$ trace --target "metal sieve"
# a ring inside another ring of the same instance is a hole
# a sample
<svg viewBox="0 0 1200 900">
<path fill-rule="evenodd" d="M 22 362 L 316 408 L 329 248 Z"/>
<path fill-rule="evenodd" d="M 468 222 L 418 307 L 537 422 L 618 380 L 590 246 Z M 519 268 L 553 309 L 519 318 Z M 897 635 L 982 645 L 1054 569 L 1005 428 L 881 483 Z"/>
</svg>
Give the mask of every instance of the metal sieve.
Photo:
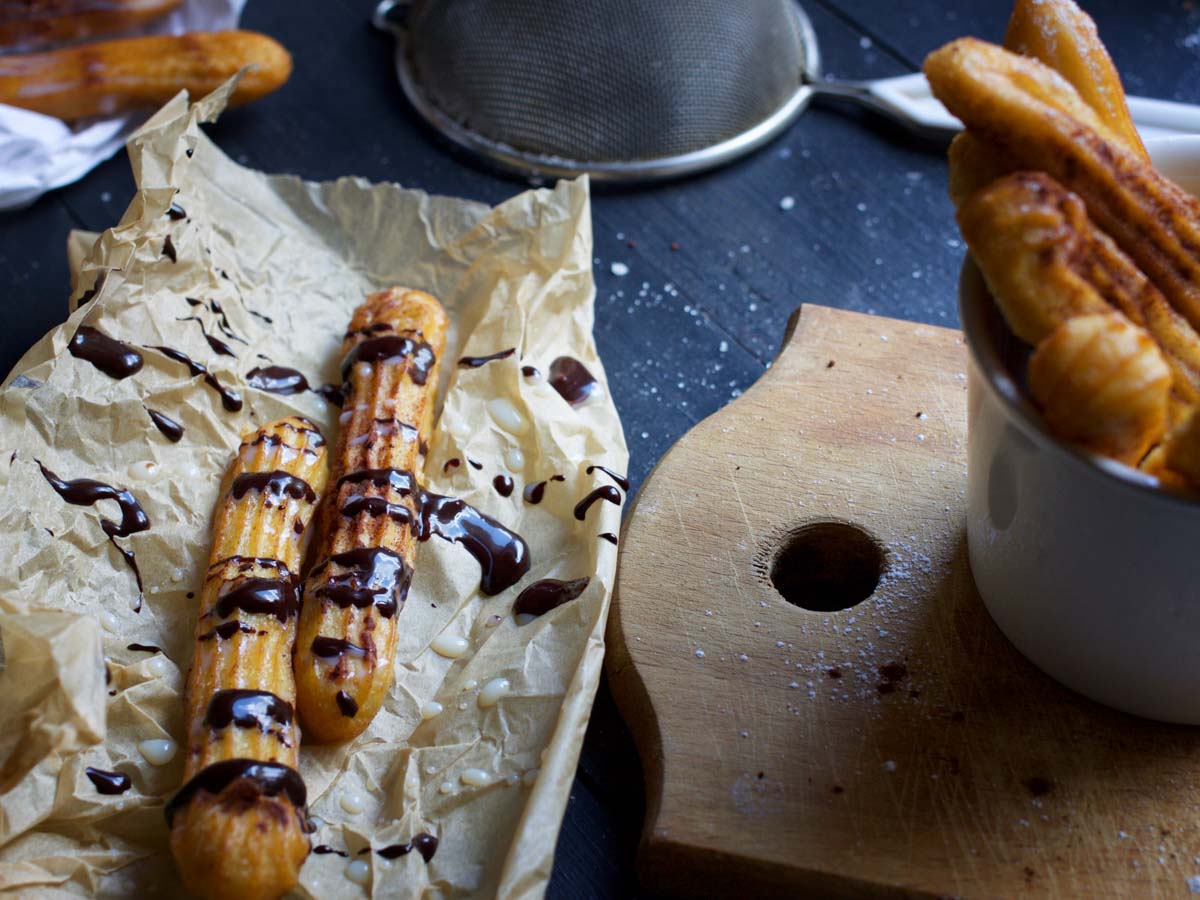
<svg viewBox="0 0 1200 900">
<path fill-rule="evenodd" d="M 587 172 L 596 180 L 645 181 L 693 173 L 727 163 L 765 144 L 788 126 L 813 98 L 849 101 L 876 110 L 925 140 L 945 141 L 962 125 L 933 98 L 921 73 L 871 81 L 822 81 L 816 34 L 797 0 L 398 0 L 383 0 L 374 11 L 373 24 L 397 37 L 396 68 L 404 93 L 421 116 L 449 140 L 505 169 L 524 175 L 568 177 Z M 1180 104 L 1129 97 L 1133 118 L 1145 135 L 1200 132 L 1200 110 Z"/>
<path fill-rule="evenodd" d="M 934 123 L 915 118 L 900 94 L 876 90 L 887 82 L 821 82 L 819 50 L 812 25 L 797 0 L 562 0 L 384 0 L 375 10 L 374 25 L 397 36 L 396 69 L 405 94 L 422 117 L 449 140 L 505 168 L 527 175 L 571 176 L 586 172 L 601 180 L 648 180 L 692 173 L 726 163 L 761 146 L 787 127 L 817 93 L 866 103 L 918 130 L 944 136 L 955 124 L 946 114 Z"/>
</svg>

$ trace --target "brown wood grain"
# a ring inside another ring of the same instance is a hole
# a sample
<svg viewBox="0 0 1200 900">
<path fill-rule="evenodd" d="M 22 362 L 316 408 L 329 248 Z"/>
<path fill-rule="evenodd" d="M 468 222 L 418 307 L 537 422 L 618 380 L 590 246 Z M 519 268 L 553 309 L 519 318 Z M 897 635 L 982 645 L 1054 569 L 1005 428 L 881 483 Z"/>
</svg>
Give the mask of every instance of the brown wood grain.
<svg viewBox="0 0 1200 900">
<path fill-rule="evenodd" d="M 800 892 L 817 896 L 957 895 L 962 896 L 1187 896 L 1189 877 L 1200 873 L 1200 830 L 1194 810 L 1200 760 L 1200 730 L 1144 722 L 1100 707 L 1058 686 L 1021 657 L 994 627 L 972 585 L 965 552 L 966 351 L 957 331 L 806 305 L 770 372 L 743 397 L 694 428 L 651 473 L 627 521 L 609 640 L 608 671 L 615 696 L 639 746 L 647 785 L 647 821 L 638 863 L 643 886 L 667 894 L 718 896 Z M 810 612 L 784 601 L 768 577 L 777 548 L 798 527 L 821 520 L 857 524 L 885 550 L 885 572 L 869 599 L 841 612 Z"/>
</svg>

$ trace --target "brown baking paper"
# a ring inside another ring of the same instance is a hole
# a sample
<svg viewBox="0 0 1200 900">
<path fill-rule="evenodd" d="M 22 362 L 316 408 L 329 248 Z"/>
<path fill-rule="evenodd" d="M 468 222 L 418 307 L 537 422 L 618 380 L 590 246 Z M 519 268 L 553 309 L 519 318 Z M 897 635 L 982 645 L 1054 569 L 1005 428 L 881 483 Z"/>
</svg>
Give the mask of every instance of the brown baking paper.
<svg viewBox="0 0 1200 900">
<path fill-rule="evenodd" d="M 628 450 L 607 389 L 573 408 L 544 380 L 523 377 L 522 364 L 545 371 L 559 355 L 577 357 L 606 386 L 592 338 L 593 296 L 588 186 L 584 179 L 521 194 L 495 208 L 348 177 L 324 184 L 253 172 L 230 161 L 198 128 L 224 106 L 225 89 L 190 108 L 181 94 L 148 122 L 128 145 L 138 190 L 121 222 L 80 254 L 75 302 L 107 272 L 98 292 L 25 356 L 0 389 L 0 624 L 4 656 L 0 690 L 0 889 L 25 895 L 179 896 L 182 892 L 168 851 L 162 804 L 181 785 L 182 752 L 161 768 L 145 760 L 138 743 L 152 739 L 186 740 L 181 698 L 220 477 L 245 432 L 287 413 L 308 416 L 333 439 L 339 411 L 313 392 L 283 397 L 249 388 L 244 375 L 265 359 L 300 370 L 314 386 L 337 380 L 339 343 L 352 310 L 371 291 L 397 283 L 427 290 L 443 300 L 454 323 L 444 359 L 441 412 L 425 473 L 431 490 L 462 497 L 527 538 L 533 569 L 516 587 L 490 599 L 479 592 L 480 568 L 461 546 L 434 539 L 419 545 L 413 589 L 401 614 L 395 685 L 370 729 L 348 746 L 303 746 L 301 766 L 319 829 L 312 839 L 370 864 L 366 887 L 346 878 L 347 858 L 311 854 L 296 894 L 304 897 L 542 895 L 600 670 L 617 549 L 597 535 L 620 530 L 618 506 L 599 501 L 580 522 L 574 504 L 607 479 L 591 463 L 624 472 Z M 70 337 L 85 323 L 136 346 L 169 345 L 191 356 L 244 398 L 244 409 L 231 414 L 204 380 L 150 348 L 139 373 L 118 381 L 66 352 Z M 101 529 L 101 518 L 118 516 L 114 503 L 69 506 L 41 475 L 37 460 L 65 479 L 94 478 L 133 491 L 151 521 L 151 529 L 116 541 L 134 552 L 145 583 L 142 611 L 132 571 Z M 519 590 L 538 578 L 592 578 L 581 598 L 518 626 L 510 609 Z M 390 862 L 360 850 L 405 842 L 422 830 L 438 836 L 440 846 L 429 864 L 414 852 Z M 130 774 L 134 787 L 123 795 L 102 796 L 84 774 L 87 766 Z M 443 658 L 428 647 L 442 633 L 467 637 L 470 648 L 458 659 Z M 153 425 L 145 409 L 158 410 L 185 425 L 184 439 L 172 444 Z M 524 428 L 501 427 L 488 409 L 494 398 L 507 398 L 520 413 Z M 512 690 L 491 708 L 480 708 L 479 689 L 497 676 L 509 679 Z M 458 368 L 458 356 L 491 354 L 511 347 L 518 353 L 477 368 Z M 522 501 L 522 486 L 557 475 L 539 506 Z M 199 326 L 235 349 L 236 359 L 213 352 Z M 512 474 L 517 489 L 505 499 L 491 485 L 500 473 Z M 460 775 L 470 767 L 489 773 L 487 786 L 465 786 Z M 222 334 L 210 301 L 218 301 L 237 340 Z M 422 723 L 422 705 L 439 701 L 445 711 Z M 134 642 L 163 648 L 163 655 L 129 650 Z M 173 200 L 187 218 L 166 215 Z M 169 235 L 178 261 L 163 252 Z"/>
</svg>

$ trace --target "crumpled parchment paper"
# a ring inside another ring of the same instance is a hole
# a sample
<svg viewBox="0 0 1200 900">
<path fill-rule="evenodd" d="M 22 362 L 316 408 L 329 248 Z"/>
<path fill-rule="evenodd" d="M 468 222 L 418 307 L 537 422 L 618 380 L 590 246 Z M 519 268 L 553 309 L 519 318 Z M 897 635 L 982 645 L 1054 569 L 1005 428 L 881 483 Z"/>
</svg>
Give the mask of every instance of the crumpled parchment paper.
<svg viewBox="0 0 1200 900">
<path fill-rule="evenodd" d="M 180 896 L 161 806 L 181 784 L 182 754 L 158 768 L 139 752 L 139 741 L 158 738 L 186 741 L 181 701 L 219 480 L 244 432 L 287 413 L 309 416 L 334 440 L 339 410 L 314 393 L 280 396 L 249 388 L 243 376 L 265 359 L 301 370 L 313 385 L 336 381 L 340 340 L 352 310 L 370 291 L 397 283 L 429 290 L 444 302 L 454 323 L 444 359 L 441 412 L 425 473 L 431 490 L 464 498 L 523 535 L 531 546 L 532 570 L 516 587 L 491 599 L 479 593 L 479 567 L 462 547 L 436 539 L 420 544 L 412 590 L 400 616 L 401 635 L 392 693 L 369 729 L 349 746 L 303 746 L 301 769 L 320 828 L 313 839 L 371 865 L 366 888 L 345 877 L 347 858 L 311 854 L 303 870 L 299 897 L 540 895 L 544 891 L 600 668 L 617 548 L 597 535 L 620 530 L 618 506 L 600 501 L 579 522 L 573 506 L 606 478 L 591 463 L 624 472 L 628 456 L 618 417 L 606 389 L 574 408 L 544 380 L 523 377 L 522 364 L 546 371 L 555 357 L 573 355 L 606 386 L 591 335 L 594 293 L 588 187 L 585 179 L 521 194 L 496 207 L 348 178 L 322 184 L 253 172 L 230 161 L 197 127 L 222 109 L 228 86 L 190 108 L 181 94 L 135 134 L 128 148 L 139 190 L 121 221 L 79 258 L 74 314 L 28 353 L 0 388 L 0 634 L 0 889 L 23 895 Z M 229 413 L 203 379 L 149 348 L 141 372 L 117 381 L 67 352 L 68 340 L 83 323 L 136 346 L 170 345 L 202 363 L 246 400 L 242 412 Z M 69 506 L 51 489 L 35 459 L 66 479 L 93 478 L 132 490 L 152 522 L 149 530 L 116 541 L 135 552 L 145 584 L 142 612 L 132 572 L 101 530 L 100 518 L 117 516 L 115 505 Z M 536 578 L 592 578 L 582 597 L 522 626 L 510 614 L 515 596 Z M 422 830 L 437 835 L 441 844 L 429 865 L 415 852 L 389 862 L 362 849 L 404 842 Z M 84 775 L 87 766 L 127 773 L 134 787 L 122 795 L 102 796 Z M 488 411 L 489 400 L 509 399 L 525 421 L 519 434 L 500 426 Z M 172 444 L 153 426 L 145 408 L 160 410 L 186 426 L 183 440 Z M 468 638 L 467 653 L 447 660 L 428 647 L 443 632 Z M 513 689 L 493 707 L 480 708 L 478 690 L 496 676 L 508 678 Z M 454 365 L 461 355 L 486 355 L 511 347 L 517 354 L 473 369 Z M 522 486 L 558 474 L 538 506 L 522 501 Z M 237 359 L 213 353 L 200 327 L 234 347 Z M 460 780 L 467 767 L 487 771 L 491 783 L 473 788 Z M 491 485 L 500 472 L 513 475 L 517 489 L 505 499 Z M 366 802 L 362 812 L 348 813 L 342 801 L 358 793 Z M 439 701 L 445 711 L 422 722 L 422 704 Z M 221 331 L 212 301 L 217 300 L 235 340 Z M 134 642 L 163 648 L 162 655 L 126 649 Z M 178 262 L 162 252 L 169 234 Z M 166 215 L 173 200 L 187 218 Z"/>
<path fill-rule="evenodd" d="M 19 208 L 32 203 L 45 192 L 74 182 L 118 151 L 145 116 L 145 112 L 131 112 L 69 124 L 57 118 L 0 103 L 0 210 Z M 246 0 L 189 0 L 177 9 L 128 33 L 98 37 L 94 40 L 107 40 L 146 34 L 180 34 L 197 31 L 214 31 L 236 28 Z"/>
</svg>

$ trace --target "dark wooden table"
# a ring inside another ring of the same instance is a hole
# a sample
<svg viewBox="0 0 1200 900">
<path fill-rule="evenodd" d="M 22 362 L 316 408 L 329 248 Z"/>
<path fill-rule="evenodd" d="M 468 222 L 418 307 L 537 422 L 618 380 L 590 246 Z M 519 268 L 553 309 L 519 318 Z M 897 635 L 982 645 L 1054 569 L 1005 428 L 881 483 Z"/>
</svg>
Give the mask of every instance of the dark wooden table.
<svg viewBox="0 0 1200 900">
<path fill-rule="evenodd" d="M 669 447 L 699 420 L 733 399 L 759 377 L 778 347 L 787 318 L 798 303 L 812 302 L 944 325 L 956 324 L 955 283 L 963 252 L 945 193 L 945 166 L 941 152 L 909 143 L 900 131 L 858 113 L 817 107 L 770 147 L 722 171 L 646 190 L 595 191 L 596 335 L 629 442 L 635 488 Z M 392 74 L 392 43 L 367 25 L 374 0 L 313 0 L 293 3 L 250 2 L 242 24 L 278 37 L 294 53 L 296 69 L 286 88 L 251 108 L 228 113 L 209 132 L 233 158 L 262 170 L 324 180 L 350 174 L 496 203 L 524 186 L 494 175 L 444 148 L 409 111 Z M 66 316 L 65 236 L 72 227 L 100 230 L 117 222 L 133 191 L 124 155 L 21 212 L 0 215 L 1 371 L 7 371 L 36 339 Z M 605 685 L 601 685 L 558 847 L 550 896 L 576 898 L 628 896 L 637 893 L 634 863 L 643 805 L 639 762 Z M 855 79 L 912 72 L 928 50 L 965 33 L 999 41 L 1010 7 L 1008 0 L 808 0 L 827 73 Z M 1200 103 L 1200 10 L 1192 0 L 1086 0 L 1131 92 Z M 614 261 L 629 267 L 624 277 L 611 273 Z M 785 195 L 796 201 L 789 211 L 779 205 Z"/>
</svg>

